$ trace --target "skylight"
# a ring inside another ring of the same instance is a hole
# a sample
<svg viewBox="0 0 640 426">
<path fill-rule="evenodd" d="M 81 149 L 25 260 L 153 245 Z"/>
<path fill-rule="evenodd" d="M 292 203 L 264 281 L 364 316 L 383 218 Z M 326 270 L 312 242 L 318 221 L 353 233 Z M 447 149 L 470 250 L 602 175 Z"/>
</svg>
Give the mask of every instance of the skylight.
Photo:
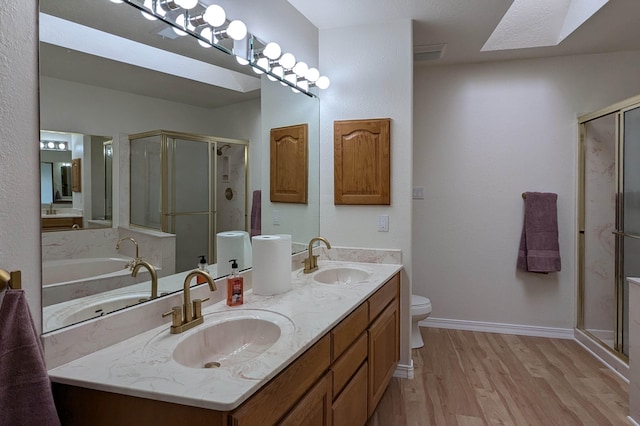
<svg viewBox="0 0 640 426">
<path fill-rule="evenodd" d="M 488 51 L 553 46 L 557 45 L 585 22 L 610 0 L 514 0 L 512 4 L 480 51 Z"/>
</svg>

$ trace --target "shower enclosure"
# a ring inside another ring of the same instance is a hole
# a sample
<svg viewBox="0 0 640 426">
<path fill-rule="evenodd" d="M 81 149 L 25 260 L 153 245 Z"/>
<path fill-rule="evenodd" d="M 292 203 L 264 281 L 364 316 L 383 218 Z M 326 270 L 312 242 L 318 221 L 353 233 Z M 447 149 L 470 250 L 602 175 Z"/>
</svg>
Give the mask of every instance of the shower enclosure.
<svg viewBox="0 0 640 426">
<path fill-rule="evenodd" d="M 628 277 L 640 277 L 640 179 L 640 170 L 637 166 L 640 160 L 640 96 L 579 118 L 580 131 L 579 174 L 580 183 L 578 228 L 579 232 L 579 293 L 578 328 L 624 360 L 628 360 L 629 346 L 629 298 Z"/>
<path fill-rule="evenodd" d="M 247 196 L 248 151 L 246 141 L 158 130 L 129 136 L 130 144 L 130 224 L 176 234 L 176 272 L 192 269 L 196 266 L 201 255 L 206 255 L 209 263 L 216 263 L 216 234 L 223 231 L 248 229 Z"/>
</svg>

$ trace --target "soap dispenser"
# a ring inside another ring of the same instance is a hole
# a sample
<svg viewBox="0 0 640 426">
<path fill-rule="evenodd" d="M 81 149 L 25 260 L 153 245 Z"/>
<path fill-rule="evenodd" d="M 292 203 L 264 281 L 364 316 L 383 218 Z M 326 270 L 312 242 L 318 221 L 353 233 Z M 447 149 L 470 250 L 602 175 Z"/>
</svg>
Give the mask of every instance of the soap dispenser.
<svg viewBox="0 0 640 426">
<path fill-rule="evenodd" d="M 227 306 L 237 306 L 243 304 L 243 277 L 239 275 L 238 270 L 238 265 L 236 259 L 232 259 L 228 262 L 231 262 L 232 271 L 231 275 L 227 279 Z"/>
<path fill-rule="evenodd" d="M 208 264 L 205 255 L 201 255 L 200 258 L 198 265 L 198 269 L 204 272 L 210 273 L 208 272 L 207 266 Z M 196 279 L 196 284 L 201 284 L 206 283 L 206 279 L 203 277 L 198 275 Z"/>
</svg>

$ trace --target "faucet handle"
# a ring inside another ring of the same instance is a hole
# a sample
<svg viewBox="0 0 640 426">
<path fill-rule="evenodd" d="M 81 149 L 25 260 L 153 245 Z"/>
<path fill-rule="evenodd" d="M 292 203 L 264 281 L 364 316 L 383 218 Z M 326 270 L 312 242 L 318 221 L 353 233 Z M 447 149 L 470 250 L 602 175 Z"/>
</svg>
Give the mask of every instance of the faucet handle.
<svg viewBox="0 0 640 426">
<path fill-rule="evenodd" d="M 202 303 L 209 300 L 210 299 L 208 296 L 207 298 L 201 299 L 195 299 L 192 301 L 193 309 L 193 319 L 196 319 L 202 317 Z"/>
<path fill-rule="evenodd" d="M 180 306 L 174 306 L 171 311 L 163 313 L 162 316 L 163 318 L 168 316 L 171 315 L 172 317 L 172 327 L 179 327 L 182 323 L 182 307 Z"/>
</svg>

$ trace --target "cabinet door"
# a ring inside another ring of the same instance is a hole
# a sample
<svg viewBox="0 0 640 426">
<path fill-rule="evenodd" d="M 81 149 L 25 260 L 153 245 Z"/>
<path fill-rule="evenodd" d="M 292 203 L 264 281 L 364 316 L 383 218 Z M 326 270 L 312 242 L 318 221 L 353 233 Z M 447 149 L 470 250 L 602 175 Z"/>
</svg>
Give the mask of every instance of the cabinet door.
<svg viewBox="0 0 640 426">
<path fill-rule="evenodd" d="M 399 357 L 399 320 L 397 300 L 396 298 L 385 309 L 380 315 L 371 325 L 369 329 L 369 352 L 368 415 L 371 416 L 382 396 L 395 370 Z"/>
<path fill-rule="evenodd" d="M 331 426 L 331 393 L 329 375 L 325 375 L 293 408 L 289 413 L 279 424 L 281 426 Z"/>
<path fill-rule="evenodd" d="M 363 426 L 366 422 L 368 417 L 367 406 L 367 379 L 368 365 L 366 361 L 358 370 L 346 386 L 343 391 L 333 404 L 333 426 Z"/>
</svg>

